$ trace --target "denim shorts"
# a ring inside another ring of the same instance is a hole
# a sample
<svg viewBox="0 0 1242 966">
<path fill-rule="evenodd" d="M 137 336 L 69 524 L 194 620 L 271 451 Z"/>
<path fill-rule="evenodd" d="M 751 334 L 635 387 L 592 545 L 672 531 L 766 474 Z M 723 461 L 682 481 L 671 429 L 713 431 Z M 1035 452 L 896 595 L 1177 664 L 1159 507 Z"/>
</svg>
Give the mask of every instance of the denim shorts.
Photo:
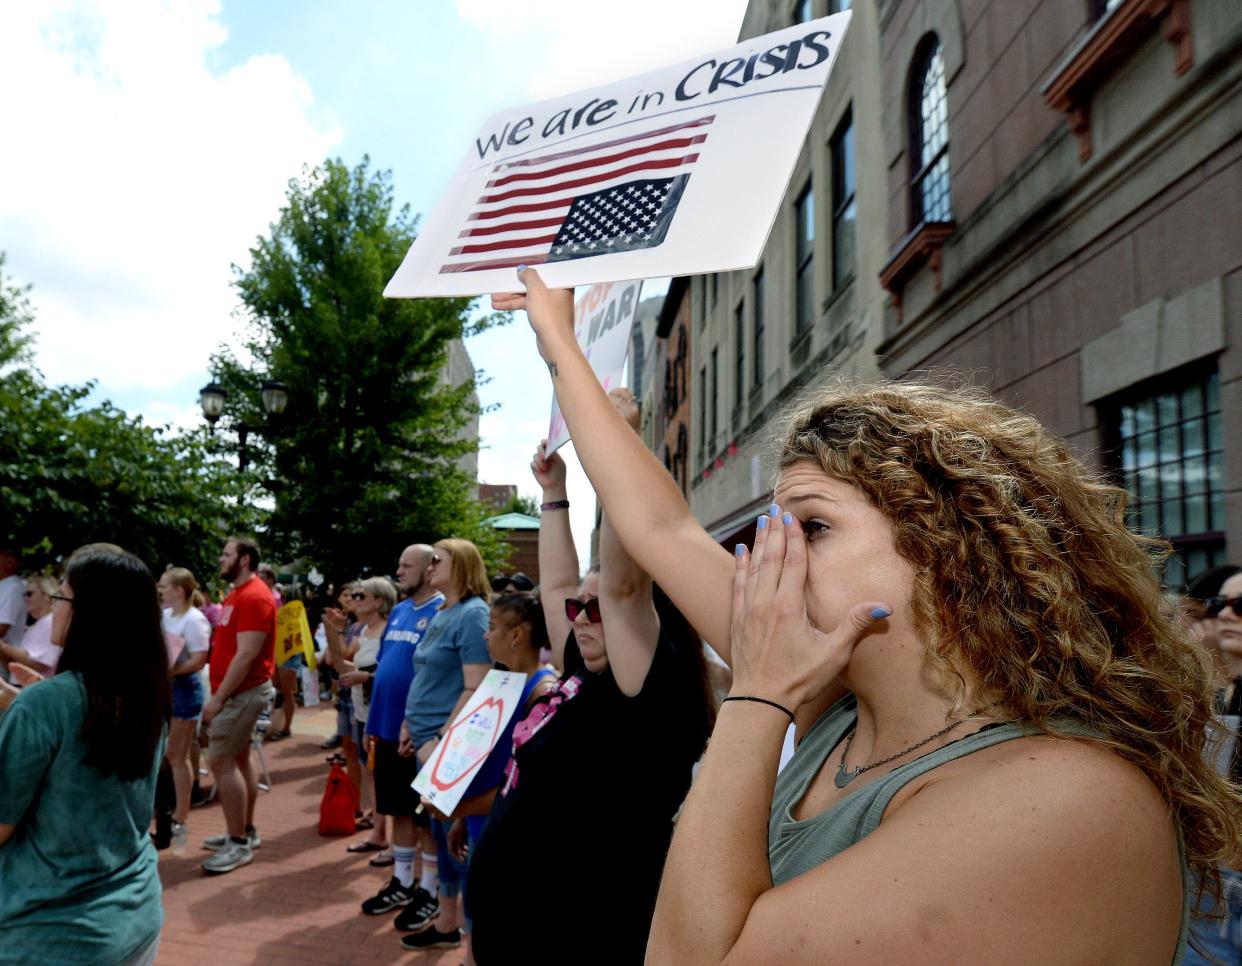
<svg viewBox="0 0 1242 966">
<path fill-rule="evenodd" d="M 304 653 L 300 651 L 287 658 L 288 659 L 279 666 L 283 669 L 300 671 L 308 666 Z"/>
<path fill-rule="evenodd" d="M 352 697 L 349 689 L 338 687 L 337 700 L 335 706 L 337 713 L 337 725 L 336 734 L 342 737 L 349 737 L 353 732 L 353 724 L 354 720 Z"/>
<path fill-rule="evenodd" d="M 204 691 L 201 676 L 196 672 L 175 676 L 172 681 L 172 717 L 181 720 L 193 720 L 199 718 L 204 702 Z"/>
</svg>

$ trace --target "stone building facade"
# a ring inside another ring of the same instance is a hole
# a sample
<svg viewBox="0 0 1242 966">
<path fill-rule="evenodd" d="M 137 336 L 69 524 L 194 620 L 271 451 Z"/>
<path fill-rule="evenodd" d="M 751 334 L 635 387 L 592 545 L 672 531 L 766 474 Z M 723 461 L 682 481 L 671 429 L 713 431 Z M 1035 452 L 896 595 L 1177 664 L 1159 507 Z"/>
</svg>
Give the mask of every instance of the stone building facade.
<svg viewBox="0 0 1242 966">
<path fill-rule="evenodd" d="M 692 510 L 712 534 L 725 545 L 750 537 L 757 512 L 770 498 L 771 478 L 765 451 L 777 417 L 799 394 L 841 374 L 864 380 L 880 375 L 875 351 L 884 334 L 884 292 L 878 278 L 888 256 L 888 186 L 883 167 L 882 84 L 879 19 L 874 2 L 857 2 L 828 87 L 815 116 L 759 265 L 755 269 L 695 277 L 690 282 L 690 494 Z M 741 40 L 851 7 L 848 0 L 751 0 L 741 28 Z"/>
<path fill-rule="evenodd" d="M 1242 395 L 1242 4 L 1228 0 L 877 0 L 883 71 L 883 167 L 887 175 L 887 256 L 881 274 L 889 294 L 878 353 L 886 375 L 951 367 L 1036 416 L 1130 492 L 1132 525 L 1171 540 L 1177 551 L 1164 576 L 1173 587 L 1223 559 L 1242 535 L 1242 449 L 1223 445 Z"/>
</svg>

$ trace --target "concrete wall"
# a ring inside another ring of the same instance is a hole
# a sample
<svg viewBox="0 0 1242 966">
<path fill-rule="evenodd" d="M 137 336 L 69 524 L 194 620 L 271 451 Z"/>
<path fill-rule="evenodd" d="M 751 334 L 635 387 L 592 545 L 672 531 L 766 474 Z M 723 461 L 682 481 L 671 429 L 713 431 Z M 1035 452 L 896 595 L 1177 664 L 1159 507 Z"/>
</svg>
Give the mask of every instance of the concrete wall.
<svg viewBox="0 0 1242 966">
<path fill-rule="evenodd" d="M 700 393 L 700 375 L 715 348 L 719 362 L 717 432 L 699 445 L 700 403 L 692 402 L 692 507 L 697 518 L 718 538 L 728 542 L 768 498 L 771 480 L 764 454 L 773 432 L 773 422 L 796 394 L 841 375 L 868 381 L 879 375 L 874 349 L 883 335 L 884 293 L 877 278 L 887 256 L 887 195 L 881 115 L 882 79 L 878 17 L 874 0 L 862 0 L 853 4 L 853 19 L 757 269 L 711 276 L 696 277 L 692 284 L 692 395 Z M 855 147 L 856 218 L 854 274 L 833 287 L 831 139 L 848 111 L 852 113 Z M 814 198 L 814 320 L 807 332 L 795 333 L 795 201 L 809 180 Z M 783 0 L 751 0 L 740 31 L 743 38 L 757 36 L 790 24 L 792 4 Z M 761 381 L 754 378 L 755 276 L 763 270 L 764 368 Z M 735 377 L 737 309 L 740 305 L 746 338 L 746 381 L 739 393 Z M 829 0 L 813 0 L 813 16 L 827 16 Z"/>
</svg>

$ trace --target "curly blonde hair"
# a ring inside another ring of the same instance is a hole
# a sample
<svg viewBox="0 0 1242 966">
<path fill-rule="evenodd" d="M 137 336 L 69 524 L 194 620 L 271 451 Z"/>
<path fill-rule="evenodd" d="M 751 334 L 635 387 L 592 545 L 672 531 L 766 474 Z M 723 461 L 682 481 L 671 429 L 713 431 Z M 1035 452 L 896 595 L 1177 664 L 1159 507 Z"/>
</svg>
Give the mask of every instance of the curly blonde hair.
<svg viewBox="0 0 1242 966">
<path fill-rule="evenodd" d="M 1126 493 L 1090 472 L 1035 419 L 997 402 L 981 390 L 905 382 L 865 387 L 841 385 L 795 408 L 778 440 L 780 467 L 811 460 L 833 477 L 856 486 L 892 521 L 897 552 L 914 566 L 912 616 L 958 710 L 968 698 L 997 703 L 1011 715 L 1053 735 L 1078 738 L 1057 725 L 1072 717 L 1147 775 L 1167 803 L 1184 840 L 1187 861 L 1213 896 L 1221 894 L 1217 863 L 1236 860 L 1242 833 L 1242 793 L 1207 764 L 1202 754 L 1212 717 L 1212 672 L 1208 656 L 1191 642 L 1164 605 L 1154 566 L 1169 552 L 1167 544 L 1128 532 L 1124 522 Z"/>
</svg>

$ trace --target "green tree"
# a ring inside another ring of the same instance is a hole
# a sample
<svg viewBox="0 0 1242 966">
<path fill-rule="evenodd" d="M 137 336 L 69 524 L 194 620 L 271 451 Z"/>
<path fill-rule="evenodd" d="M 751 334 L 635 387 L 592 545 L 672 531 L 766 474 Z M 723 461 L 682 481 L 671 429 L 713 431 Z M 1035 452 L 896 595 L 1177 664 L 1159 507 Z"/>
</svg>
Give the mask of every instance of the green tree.
<svg viewBox="0 0 1242 966">
<path fill-rule="evenodd" d="M 541 506 L 539 500 L 532 496 L 519 494 L 515 492 L 508 499 L 498 512 L 502 514 L 517 513 L 540 518 L 541 512 Z"/>
<path fill-rule="evenodd" d="M 477 407 L 473 382 L 453 387 L 442 376 L 451 342 L 496 321 L 490 316 L 471 326 L 469 299 L 384 299 L 382 292 L 415 237 L 416 220 L 407 208 L 394 209 L 391 172 L 373 172 L 366 158 L 353 170 L 333 159 L 289 182 L 286 207 L 251 251 L 250 268 L 233 270 L 247 321 L 244 362 L 226 348 L 212 358 L 217 380 L 230 392 L 222 432 L 235 432 L 238 423 L 261 427 L 259 442 L 251 447 L 258 474 L 267 477 L 276 504 L 269 523 L 274 553 L 285 559 L 300 558 L 336 578 L 370 570 L 389 573 L 402 545 L 456 535 L 476 541 L 491 567 L 503 566 L 507 548 L 483 522 L 488 513 L 473 497 L 475 482 L 458 468 L 457 460 L 478 445 L 460 432 Z M 289 386 L 289 409 L 280 420 L 264 417 L 257 388 L 273 376 Z"/>
<path fill-rule="evenodd" d="M 254 531 L 263 516 L 245 500 L 245 485 L 228 463 L 214 455 L 202 432 L 178 434 L 131 417 L 108 402 L 89 404 L 93 383 L 80 386 L 49 386 L 31 363 L 29 325 L 34 319 L 26 293 L 0 272 L 0 537 L 22 550 L 24 569 L 51 567 L 79 545 L 100 540 L 119 543 L 145 560 L 157 573 L 170 563 L 188 567 L 203 580 L 214 576 L 222 537 L 232 530 Z"/>
</svg>

